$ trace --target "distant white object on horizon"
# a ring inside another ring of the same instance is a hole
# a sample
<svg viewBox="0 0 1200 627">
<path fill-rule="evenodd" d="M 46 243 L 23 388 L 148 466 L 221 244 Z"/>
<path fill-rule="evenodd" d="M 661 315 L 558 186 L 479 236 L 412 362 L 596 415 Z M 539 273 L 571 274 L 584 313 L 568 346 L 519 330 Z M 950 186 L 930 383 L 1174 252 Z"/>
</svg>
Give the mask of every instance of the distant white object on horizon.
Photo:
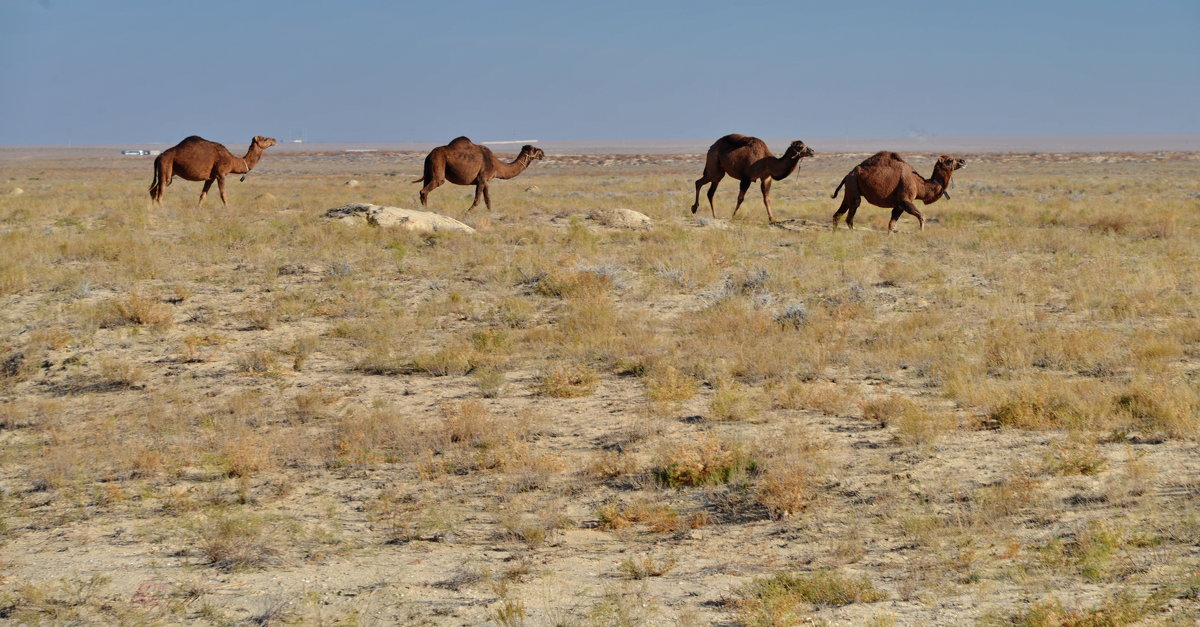
<svg viewBox="0 0 1200 627">
<path fill-rule="evenodd" d="M 534 139 L 530 140 L 514 140 L 492 141 L 480 142 L 485 145 L 490 144 L 494 145 L 499 144 L 531 144 L 538 143 L 539 140 Z"/>
<path fill-rule="evenodd" d="M 291 141 L 293 142 L 291 143 L 301 143 L 304 141 L 301 139 L 295 139 Z"/>
</svg>

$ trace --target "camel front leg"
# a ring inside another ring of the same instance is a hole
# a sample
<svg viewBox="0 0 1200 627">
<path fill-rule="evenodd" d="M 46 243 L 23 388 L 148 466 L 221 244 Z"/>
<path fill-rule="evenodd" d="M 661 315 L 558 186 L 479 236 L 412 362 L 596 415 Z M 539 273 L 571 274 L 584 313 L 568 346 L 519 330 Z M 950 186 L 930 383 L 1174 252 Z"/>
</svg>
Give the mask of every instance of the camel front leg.
<svg viewBox="0 0 1200 627">
<path fill-rule="evenodd" d="M 919 222 L 919 230 L 923 232 L 925 220 L 922 212 L 916 207 L 914 203 L 909 202 L 903 204 L 900 208 L 904 211 L 917 218 Z"/>
<path fill-rule="evenodd" d="M 202 205 L 211 186 L 215 179 L 207 179 L 204 184 L 198 201 L 197 208 L 199 209 Z"/>
<path fill-rule="evenodd" d="M 474 199 L 472 203 L 468 209 L 468 212 L 475 208 L 479 203 L 482 196 L 485 184 L 484 182 L 477 182 L 475 186 L 475 194 Z"/>
<path fill-rule="evenodd" d="M 770 196 L 770 191 L 772 179 L 768 178 L 764 178 L 760 183 L 760 187 L 769 222 L 771 224 L 776 223 L 771 209 Z"/>
<path fill-rule="evenodd" d="M 486 208 L 490 213 L 492 209 L 490 201 L 490 194 L 489 187 L 485 181 L 483 188 L 483 195 Z"/>
<path fill-rule="evenodd" d="M 739 191 L 735 208 L 731 216 L 731 220 L 734 218 L 744 200 L 745 195 L 751 183 L 749 179 L 739 181 Z"/>
</svg>

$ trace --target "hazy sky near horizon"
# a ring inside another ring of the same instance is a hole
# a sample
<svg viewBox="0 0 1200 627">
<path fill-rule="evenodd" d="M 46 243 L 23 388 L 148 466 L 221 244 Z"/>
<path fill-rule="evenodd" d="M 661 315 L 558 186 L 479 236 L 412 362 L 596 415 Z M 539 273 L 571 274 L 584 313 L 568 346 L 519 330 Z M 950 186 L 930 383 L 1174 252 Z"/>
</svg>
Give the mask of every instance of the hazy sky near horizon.
<svg viewBox="0 0 1200 627">
<path fill-rule="evenodd" d="M 312 141 L 446 141 L 460 134 L 483 140 L 526 139 L 709 138 L 736 131 L 769 138 L 1200 132 L 1200 3 L 1195 0 L 948 2 L 905 1 L 815 2 L 610 1 L 593 3 L 520 0 L 437 2 L 274 0 L 113 0 L 0 0 L 0 145 L 172 143 L 194 133 L 219 141 L 243 142 L 257 134 Z"/>
</svg>

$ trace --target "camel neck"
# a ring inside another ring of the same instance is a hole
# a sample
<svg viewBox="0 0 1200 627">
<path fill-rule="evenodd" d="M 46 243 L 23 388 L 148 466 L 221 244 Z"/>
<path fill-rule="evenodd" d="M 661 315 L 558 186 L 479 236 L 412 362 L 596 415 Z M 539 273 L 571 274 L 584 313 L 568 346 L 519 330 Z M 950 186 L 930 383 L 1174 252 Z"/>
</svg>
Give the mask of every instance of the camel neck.
<svg viewBox="0 0 1200 627">
<path fill-rule="evenodd" d="M 531 157 L 527 154 L 523 153 L 518 155 L 514 161 L 509 163 L 499 162 L 496 169 L 497 178 L 506 179 L 515 177 L 526 169 L 531 161 Z"/>
<path fill-rule="evenodd" d="M 934 168 L 935 169 L 929 180 L 932 183 L 942 189 L 945 189 L 948 185 L 950 177 L 952 171 L 939 166 Z"/>
<path fill-rule="evenodd" d="M 790 151 L 779 158 L 777 158 L 775 172 L 771 177 L 777 180 L 780 180 L 789 176 L 795 171 L 799 164 L 801 158 L 798 152 Z"/>
<path fill-rule="evenodd" d="M 926 180 L 926 188 L 922 199 L 927 205 L 935 202 L 941 198 L 947 189 L 952 171 L 942 167 L 937 166 L 930 178 Z"/>
<path fill-rule="evenodd" d="M 254 167 L 261 156 L 263 150 L 259 149 L 252 143 L 246 154 L 243 158 L 244 163 L 246 168 L 246 172 L 249 172 Z"/>
</svg>

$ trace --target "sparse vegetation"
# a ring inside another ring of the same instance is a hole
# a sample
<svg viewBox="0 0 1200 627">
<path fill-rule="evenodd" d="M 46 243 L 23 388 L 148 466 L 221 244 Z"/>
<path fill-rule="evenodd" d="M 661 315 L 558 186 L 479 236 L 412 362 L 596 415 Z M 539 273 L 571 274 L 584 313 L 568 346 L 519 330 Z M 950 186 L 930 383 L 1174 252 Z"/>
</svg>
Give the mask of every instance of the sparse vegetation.
<svg viewBox="0 0 1200 627">
<path fill-rule="evenodd" d="M 1200 293 L 1200 162 L 1192 155 L 979 155 L 955 178 L 954 199 L 930 207 L 923 234 L 907 218 L 886 238 L 887 212 L 863 206 L 854 232 L 828 230 L 831 188 L 862 155 L 826 154 L 773 188 L 774 228 L 751 206 L 732 220 L 697 220 L 686 211 L 702 155 L 550 156 L 506 186 L 498 210 L 464 215 L 476 234 L 426 233 L 324 222 L 319 209 L 345 204 L 350 172 L 373 202 L 413 206 L 422 154 L 275 155 L 233 195 L 236 208 L 195 212 L 192 192 L 174 194 L 151 210 L 145 198 L 146 161 L 0 157 L 5 175 L 28 193 L 0 198 L 0 544 L 0 620 L 33 623 L 251 623 L 748 624 L 831 623 L 1190 624 L 1200 619 L 1197 546 L 1200 328 L 1195 295 Z M 590 209 L 618 206 L 650 215 L 652 227 L 625 231 L 589 219 Z M 466 207 L 472 190 L 445 185 L 434 205 Z M 737 185 L 718 193 L 717 207 L 731 207 Z M 904 155 L 924 173 L 930 155 Z"/>
</svg>

